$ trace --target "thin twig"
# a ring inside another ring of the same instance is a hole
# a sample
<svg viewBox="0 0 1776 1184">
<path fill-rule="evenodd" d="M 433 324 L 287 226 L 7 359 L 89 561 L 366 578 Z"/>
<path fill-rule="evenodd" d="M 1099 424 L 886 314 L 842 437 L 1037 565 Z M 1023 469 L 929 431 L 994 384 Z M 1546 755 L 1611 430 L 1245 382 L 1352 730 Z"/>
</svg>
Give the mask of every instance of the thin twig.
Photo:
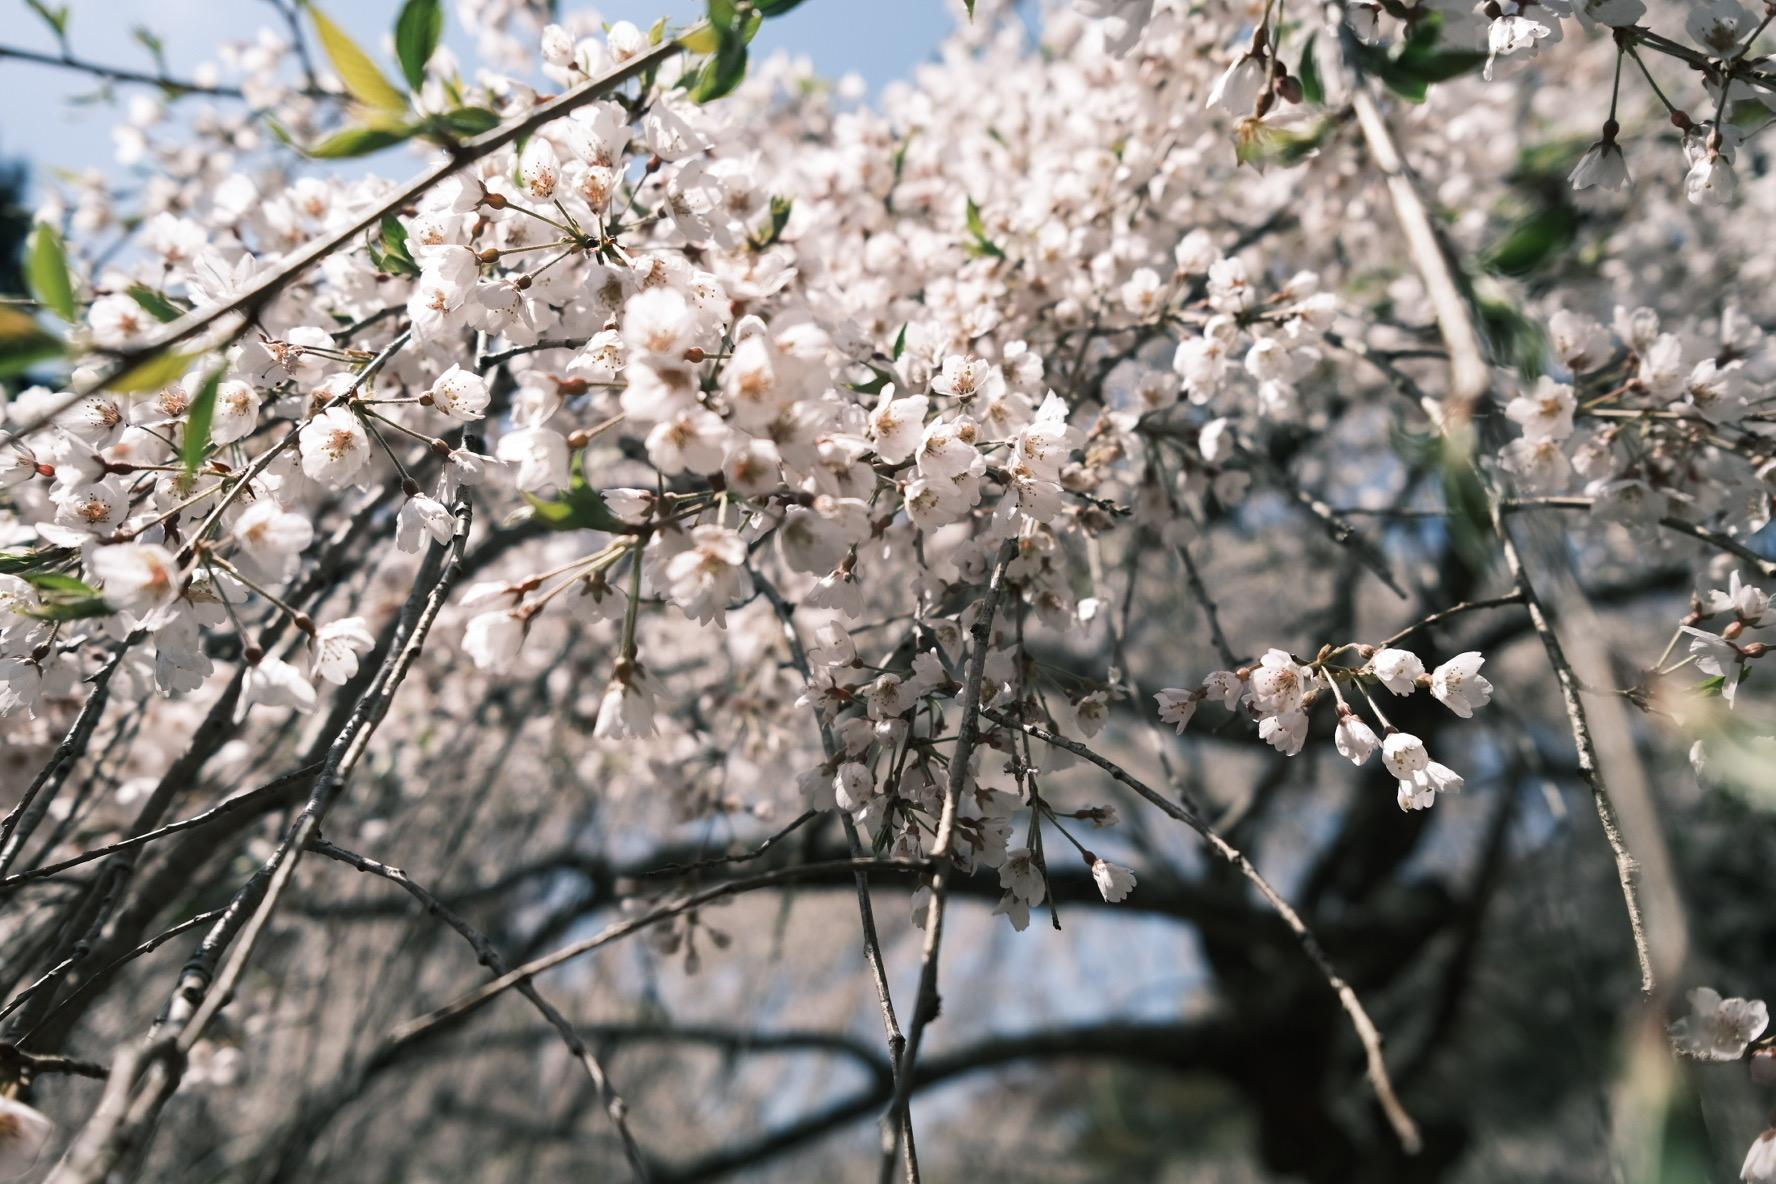
<svg viewBox="0 0 1776 1184">
<path fill-rule="evenodd" d="M 221 85 L 203 84 L 162 74 L 152 74 L 104 64 L 81 58 L 69 53 L 53 54 L 0 44 L 0 59 L 8 58 L 87 74 L 109 82 L 152 85 L 172 94 L 189 94 L 238 99 L 244 97 L 241 88 Z"/>
<path fill-rule="evenodd" d="M 1637 864 L 1622 833 L 1615 808 L 1605 785 L 1581 697 L 1581 686 L 1540 599 L 1529 580 L 1519 550 L 1504 524 L 1502 511 L 1495 504 L 1491 516 L 1509 572 L 1529 612 L 1531 623 L 1541 640 L 1560 689 L 1576 751 L 1579 775 L 1590 789 L 1600 824 L 1613 856 L 1641 973 L 1641 991 L 1650 994 L 1657 985 L 1644 919 L 1636 885 Z"/>
<path fill-rule="evenodd" d="M 412 591 L 397 621 L 398 638 L 327 753 L 324 765 L 311 787 L 309 799 L 277 849 L 237 893 L 182 972 L 166 1008 L 145 1041 L 119 1055 L 101 1101 L 49 1179 L 56 1184 L 97 1184 L 108 1177 L 126 1152 L 146 1136 L 182 1079 L 185 1057 L 210 1022 L 228 1002 L 293 875 L 305 845 L 313 837 L 388 710 L 394 696 L 414 662 L 463 565 L 470 513 L 467 492 L 459 492 L 454 508 L 459 529 L 448 546 L 431 547 L 419 568 Z"/>
<path fill-rule="evenodd" d="M 602 1063 L 566 1017 L 544 997 L 532 982 L 524 981 L 515 987 L 559 1034 L 564 1043 L 585 1068 L 621 1140 L 635 1179 L 645 1183 L 650 1175 L 646 1159 L 627 1123 L 627 1106 Z M 402 870 L 337 846 L 317 836 L 307 843 L 310 850 L 396 884 L 421 903 L 424 908 L 467 941 L 485 967 L 496 977 L 505 974 L 510 967 L 489 939 Z"/>
<path fill-rule="evenodd" d="M 939 963 L 950 866 L 948 858 L 960 801 L 977 735 L 985 668 L 997 607 L 1004 591 L 1007 571 L 1019 548 L 1015 537 L 1002 543 L 986 589 L 975 605 L 975 617 L 970 629 L 970 649 L 963 682 L 957 738 L 951 755 L 944 804 L 930 854 L 933 866 L 926 912 L 920 974 L 899 1082 L 884 1122 L 896 1131 L 903 1122 L 910 1127 L 910 1085 L 925 1027 L 937 1016 L 939 1008 L 938 983 Z M 890 1166 L 897 1149 L 888 1147 L 884 1159 Z"/>
<path fill-rule="evenodd" d="M 284 795 L 322 767 L 317 763 L 293 770 L 263 785 L 239 794 L 203 812 L 147 832 L 137 834 L 102 847 L 90 849 L 56 863 L 42 866 L 0 879 L 0 893 L 25 883 L 50 877 L 86 863 L 177 833 L 200 826 L 244 809 L 254 808 Z"/>
<path fill-rule="evenodd" d="M 371 1060 L 379 1061 L 395 1054 L 400 1047 L 475 1012 L 502 993 L 546 971 L 627 936 L 726 897 L 805 878 L 846 871 L 923 872 L 934 866 L 931 859 L 866 858 L 825 861 L 789 866 L 730 881 L 693 893 L 639 916 L 613 924 L 597 934 L 530 961 L 432 1011 L 396 1028 Z"/>
<path fill-rule="evenodd" d="M 1430 614 L 1379 643 L 1380 648 L 1394 646 L 1418 633 L 1434 626 L 1450 618 L 1470 612 L 1484 610 L 1524 602 L 1524 596 L 1520 589 L 1501 596 L 1479 600 L 1463 602 L 1446 609 Z"/>
</svg>

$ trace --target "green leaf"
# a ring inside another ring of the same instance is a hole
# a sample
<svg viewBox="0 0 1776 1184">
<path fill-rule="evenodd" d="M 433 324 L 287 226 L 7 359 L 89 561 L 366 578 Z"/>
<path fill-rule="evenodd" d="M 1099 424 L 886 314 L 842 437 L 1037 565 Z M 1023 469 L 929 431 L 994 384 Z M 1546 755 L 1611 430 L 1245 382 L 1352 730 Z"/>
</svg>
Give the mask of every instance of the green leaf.
<svg viewBox="0 0 1776 1184">
<path fill-rule="evenodd" d="M 395 29 L 396 50 L 405 78 L 414 91 L 420 90 L 425 80 L 425 67 L 442 38 L 445 19 L 440 0 L 406 0 L 398 16 Z"/>
<path fill-rule="evenodd" d="M 74 577 L 58 572 L 27 570 L 20 573 L 21 577 L 35 588 L 43 603 L 21 609 L 21 614 L 38 619 L 56 621 L 109 615 L 113 610 L 104 602 L 98 590 Z"/>
<path fill-rule="evenodd" d="M 135 283 L 128 290 L 128 294 L 145 310 L 155 317 L 160 323 L 170 323 L 183 315 L 183 311 L 160 293 L 144 284 Z"/>
<path fill-rule="evenodd" d="M 207 376 L 188 411 L 180 452 L 181 463 L 187 475 L 194 474 L 203 462 L 209 445 L 215 406 L 224 368 L 218 367 Z"/>
<path fill-rule="evenodd" d="M 719 31 L 707 22 L 701 22 L 678 37 L 678 44 L 687 51 L 694 54 L 710 54 L 715 52 L 719 44 Z"/>
<path fill-rule="evenodd" d="M 1242 165 L 1250 165 L 1259 169 L 1274 164 L 1286 167 L 1299 163 L 1311 156 L 1319 149 L 1332 127 L 1331 121 L 1322 119 L 1315 127 L 1305 131 L 1297 131 L 1278 125 L 1259 123 L 1243 124 L 1236 136 L 1236 160 Z"/>
<path fill-rule="evenodd" d="M 904 353 L 908 328 L 908 323 L 903 323 L 892 347 L 892 359 L 898 361 Z"/>
<path fill-rule="evenodd" d="M 407 232 L 403 223 L 393 214 L 385 214 L 380 222 L 380 236 L 385 257 L 391 257 L 409 264 L 414 263 L 408 246 Z"/>
<path fill-rule="evenodd" d="M 6 377 L 25 372 L 38 362 L 61 356 L 65 350 L 64 344 L 58 337 L 42 328 L 34 318 L 14 308 L 0 307 L 0 377 Z"/>
<path fill-rule="evenodd" d="M 707 16 L 710 24 L 719 30 L 729 28 L 735 25 L 738 11 L 734 0 L 707 0 Z"/>
<path fill-rule="evenodd" d="M 975 0 L 964 0 L 967 15 L 970 21 L 974 18 Z"/>
<path fill-rule="evenodd" d="M 92 597 L 99 594 L 97 589 L 72 576 L 55 572 L 29 571 L 22 573 L 22 578 L 44 595 Z"/>
<path fill-rule="evenodd" d="M 177 352 L 169 349 L 156 354 L 133 366 L 108 384 L 108 389 L 122 393 L 157 391 L 179 380 L 201 354 Z"/>
<path fill-rule="evenodd" d="M 59 562 L 69 556 L 71 552 L 64 548 L 46 548 L 32 551 L 0 551 L 0 574 L 21 576 L 40 567 Z"/>
<path fill-rule="evenodd" d="M 384 111 L 404 111 L 408 105 L 407 96 L 390 82 L 365 52 L 317 6 L 311 3 L 309 7 L 310 16 L 323 47 L 335 71 L 351 96 L 368 109 Z"/>
<path fill-rule="evenodd" d="M 32 295 L 41 305 L 69 323 L 76 321 L 77 311 L 73 286 L 62 241 L 55 229 L 46 223 L 39 223 L 31 235 L 25 263 L 26 279 Z"/>
<path fill-rule="evenodd" d="M 971 254 L 996 258 L 1005 258 L 1005 252 L 988 237 L 983 219 L 979 207 L 971 197 L 966 199 L 965 213 L 966 225 L 973 239 L 969 249 Z"/>
<path fill-rule="evenodd" d="M 780 16 L 797 7 L 804 0 L 755 0 L 754 10 L 763 16 L 770 17 Z M 972 0 L 966 0 L 972 14 Z"/>
<path fill-rule="evenodd" d="M 769 209 L 770 221 L 762 231 L 751 239 L 751 246 L 756 250 L 761 250 L 778 241 L 790 217 L 793 207 L 793 199 L 775 195 L 770 198 Z"/>
<path fill-rule="evenodd" d="M 148 51 L 163 74 L 166 69 L 163 41 L 149 29 L 143 26 L 135 26 L 131 31 L 132 38 Z"/>
<path fill-rule="evenodd" d="M 1579 212 L 1569 203 L 1561 201 L 1544 205 L 1516 223 L 1484 257 L 1485 266 L 1492 271 L 1513 276 L 1523 276 L 1553 260 L 1571 244 L 1577 233 L 1580 222 Z"/>
<path fill-rule="evenodd" d="M 418 130 L 411 127 L 397 129 L 359 126 L 346 128 L 313 145 L 300 150 L 307 156 L 318 159 L 340 159 L 367 155 L 406 141 Z"/>
<path fill-rule="evenodd" d="M 1451 546 L 1475 573 L 1484 573 L 1491 568 L 1495 551 L 1488 495 L 1473 465 L 1469 440 L 1450 439 L 1445 442 L 1441 474 L 1444 501 L 1448 511 L 1447 521 Z"/>
<path fill-rule="evenodd" d="M 538 520 L 554 530 L 592 529 L 617 534 L 633 534 L 637 528 L 612 514 L 600 492 L 592 488 L 586 480 L 582 468 L 583 453 L 575 455 L 572 466 L 572 479 L 567 490 L 558 498 L 547 501 L 525 492 L 526 500 L 530 503 Z"/>
<path fill-rule="evenodd" d="M 419 267 L 407 246 L 407 228 L 391 212 L 382 216 L 382 226 L 377 240 L 369 245 L 369 259 L 376 264 L 378 272 L 386 272 L 390 275 L 419 275 Z"/>
<path fill-rule="evenodd" d="M 1315 50 L 1316 35 L 1310 35 L 1303 47 L 1297 75 L 1301 83 L 1304 101 L 1315 107 L 1323 107 L 1325 103 L 1325 92 L 1323 80 L 1321 79 Z"/>
<path fill-rule="evenodd" d="M 849 384 L 849 389 L 860 393 L 873 395 L 878 394 L 893 381 L 894 376 L 891 372 L 883 368 L 867 363 L 860 363 L 871 372 L 871 378 L 865 382 Z"/>
<path fill-rule="evenodd" d="M 69 8 L 65 5 L 54 10 L 41 0 L 24 0 L 28 7 L 49 25 L 59 40 L 66 37 Z"/>
<path fill-rule="evenodd" d="M 1482 296 L 1476 302 L 1485 336 L 1491 353 L 1496 358 L 1512 361 L 1524 380 L 1532 380 L 1543 372 L 1547 347 L 1546 336 L 1542 329 L 1511 304 Z"/>
<path fill-rule="evenodd" d="M 459 136 L 475 136 L 489 131 L 500 125 L 500 116 L 494 111 L 486 107 L 470 106 L 458 108 L 439 117 L 443 125 L 453 134 Z"/>
<path fill-rule="evenodd" d="M 1410 27 L 1406 41 L 1395 54 L 1389 55 L 1384 48 L 1357 42 L 1358 57 L 1364 69 L 1380 78 L 1394 92 L 1415 102 L 1423 101 L 1431 84 L 1449 80 L 1479 68 L 1488 55 L 1476 51 L 1435 49 L 1442 32 L 1441 14 L 1431 13 Z"/>
<path fill-rule="evenodd" d="M 717 30 L 718 40 L 715 52 L 704 68 L 691 95 L 698 103 L 706 103 L 724 96 L 734 90 L 744 78 L 747 64 L 746 38 L 743 31 L 730 25 Z"/>
<path fill-rule="evenodd" d="M 971 197 L 966 199 L 965 214 L 967 227 L 971 234 L 979 238 L 987 237 L 983 218 L 977 203 Z"/>
<path fill-rule="evenodd" d="M 22 615 L 40 620 L 63 621 L 108 616 L 114 611 L 102 598 L 91 597 L 56 601 L 21 609 Z"/>
</svg>

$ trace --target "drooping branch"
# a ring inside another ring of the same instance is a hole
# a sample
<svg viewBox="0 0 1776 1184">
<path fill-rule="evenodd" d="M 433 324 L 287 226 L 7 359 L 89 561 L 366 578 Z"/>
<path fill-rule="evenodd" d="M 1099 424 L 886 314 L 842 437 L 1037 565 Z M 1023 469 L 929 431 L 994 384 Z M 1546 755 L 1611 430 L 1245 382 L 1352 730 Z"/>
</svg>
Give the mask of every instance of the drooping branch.
<svg viewBox="0 0 1776 1184">
<path fill-rule="evenodd" d="M 1116 764 L 1085 745 L 989 708 L 981 713 L 1002 726 L 1017 729 L 1093 763 L 1171 817 L 1189 826 L 1221 857 L 1238 869 L 1294 934 L 1301 947 L 1320 972 L 1346 1012 L 1364 1050 L 1371 1084 L 1381 1108 L 1406 1152 L 1415 1154 L 1423 1143 L 1415 1123 L 1400 1102 L 1390 1078 L 1383 1053 L 1381 1035 L 1353 989 L 1336 968 L 1322 946 L 1295 909 L 1275 890 L 1245 855 L 1226 841 L 1210 823 L 1164 796 Z"/>
<path fill-rule="evenodd" d="M 392 647 L 331 748 L 310 789 L 309 798 L 284 840 L 235 897 L 187 965 L 161 1019 L 144 1042 L 118 1057 L 102 1100 L 50 1178 L 57 1184 L 95 1184 L 107 1177 L 125 1151 L 147 1135 L 182 1078 L 185 1055 L 226 1003 L 288 886 L 304 846 L 315 834 L 388 710 L 461 570 L 471 517 L 466 492 L 459 492 L 454 509 L 457 531 L 449 545 L 430 548 L 415 578 L 414 588 L 401 613 L 397 630 L 401 643 Z"/>
<path fill-rule="evenodd" d="M 237 315 L 250 319 L 313 266 L 359 239 L 364 232 L 381 224 L 383 218 L 417 201 L 421 196 L 478 161 L 525 138 L 542 127 L 606 95 L 626 82 L 683 51 L 683 41 L 705 27 L 700 23 L 676 39 L 667 40 L 533 108 L 522 117 L 459 144 L 443 160 L 359 213 L 357 217 L 285 258 L 265 274 L 219 305 L 195 309 L 171 322 L 146 343 L 118 353 L 110 365 L 98 368 L 84 381 L 75 384 L 68 397 L 12 430 L 16 439 L 23 440 L 41 430 L 80 398 L 108 386 L 142 361 L 190 339 Z"/>
</svg>

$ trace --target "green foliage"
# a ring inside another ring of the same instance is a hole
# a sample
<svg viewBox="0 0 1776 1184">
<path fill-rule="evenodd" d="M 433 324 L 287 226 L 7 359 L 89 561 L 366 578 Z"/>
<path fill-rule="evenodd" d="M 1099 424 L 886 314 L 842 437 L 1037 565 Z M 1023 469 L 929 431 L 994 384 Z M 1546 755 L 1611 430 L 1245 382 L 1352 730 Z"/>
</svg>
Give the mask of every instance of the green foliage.
<svg viewBox="0 0 1776 1184">
<path fill-rule="evenodd" d="M 391 274 L 419 275 L 421 270 L 410 254 L 405 226 L 396 216 L 390 214 L 384 216 L 380 224 L 378 240 L 371 243 L 369 248 L 372 261 L 379 271 Z"/>
<path fill-rule="evenodd" d="M 48 24 L 58 40 L 66 38 L 70 9 L 66 4 L 56 8 L 52 8 L 41 0 L 25 0 L 26 5 L 43 20 Z"/>
<path fill-rule="evenodd" d="M 525 497 L 532 507 L 537 519 L 553 530 L 593 529 L 616 534 L 634 533 L 635 527 L 613 515 L 600 492 L 592 488 L 584 476 L 581 453 L 575 456 L 572 465 L 572 476 L 568 489 L 555 499 L 545 500 L 526 493 Z"/>
<path fill-rule="evenodd" d="M 441 40 L 445 19 L 440 0 L 406 0 L 397 18 L 395 30 L 395 45 L 404 76 L 410 87 L 416 91 L 423 86 L 425 79 L 425 66 Z"/>
<path fill-rule="evenodd" d="M 1432 12 L 1413 24 L 1403 44 L 1392 55 L 1383 48 L 1358 42 L 1359 61 L 1364 70 L 1380 79 L 1394 92 L 1414 102 L 1423 102 L 1432 84 L 1450 80 L 1477 69 L 1486 61 L 1486 54 L 1464 50 L 1441 50 L 1436 47 L 1442 31 L 1442 15 Z"/>
<path fill-rule="evenodd" d="M 162 294 L 144 284 L 135 283 L 127 290 L 128 294 L 136 303 L 162 323 L 170 323 L 183 315 L 183 311 Z"/>
<path fill-rule="evenodd" d="M 188 476 L 195 473 L 202 464 L 209 446 L 215 407 L 224 369 L 219 366 L 207 376 L 189 409 L 180 450 L 181 465 Z"/>
<path fill-rule="evenodd" d="M 70 324 L 76 320 L 77 310 L 73 285 L 62 240 L 56 230 L 47 224 L 39 224 L 33 232 L 27 250 L 25 276 L 30 292 L 40 305 Z"/>
<path fill-rule="evenodd" d="M 993 242 L 987 234 L 985 225 L 979 208 L 972 198 L 966 198 L 965 217 L 967 228 L 972 238 L 968 248 L 970 254 L 1002 259 L 1006 257 L 1003 249 Z"/>
<path fill-rule="evenodd" d="M 346 128 L 327 137 L 318 143 L 298 150 L 310 157 L 320 159 L 341 159 L 367 155 L 403 142 L 412 137 L 418 129 L 412 126 L 391 127 L 355 126 Z"/>
<path fill-rule="evenodd" d="M 769 221 L 763 230 L 751 239 L 751 245 L 756 249 L 763 249 L 778 241 L 790 217 L 793 207 L 793 199 L 773 195 L 769 201 Z"/>
<path fill-rule="evenodd" d="M 1512 276 L 1526 275 L 1554 261 L 1573 243 L 1581 222 L 1580 212 L 1569 202 L 1557 201 L 1539 206 L 1517 222 L 1484 254 L 1483 263 L 1488 270 Z"/>
<path fill-rule="evenodd" d="M 133 393 L 160 390 L 181 378 L 200 355 L 167 349 L 154 354 L 130 368 L 108 384 L 108 389 L 122 393 Z"/>
<path fill-rule="evenodd" d="M 1309 36 L 1302 49 L 1297 75 L 1301 83 L 1304 102 L 1315 107 L 1323 107 L 1325 102 L 1325 91 L 1315 54 L 1315 45 L 1317 34 Z"/>
<path fill-rule="evenodd" d="M 37 591 L 40 603 L 20 610 L 24 615 L 43 620 L 62 621 L 104 616 L 112 611 L 102 598 L 98 590 L 71 576 L 54 572 L 30 570 L 20 574 Z"/>
<path fill-rule="evenodd" d="M 492 130 L 501 124 L 499 115 L 491 109 L 477 106 L 464 106 L 437 117 L 435 123 L 454 136 L 472 137 Z"/>
<path fill-rule="evenodd" d="M 371 111 L 402 112 L 408 108 L 408 96 L 387 79 L 373 61 L 346 32 L 328 17 L 317 5 L 309 3 L 309 14 L 317 35 L 333 68 L 350 95 L 360 104 Z"/>
<path fill-rule="evenodd" d="M 51 547 L 28 551 L 0 551 L 0 574 L 21 576 L 28 572 L 56 564 L 67 558 L 73 553 L 66 548 Z"/>
</svg>

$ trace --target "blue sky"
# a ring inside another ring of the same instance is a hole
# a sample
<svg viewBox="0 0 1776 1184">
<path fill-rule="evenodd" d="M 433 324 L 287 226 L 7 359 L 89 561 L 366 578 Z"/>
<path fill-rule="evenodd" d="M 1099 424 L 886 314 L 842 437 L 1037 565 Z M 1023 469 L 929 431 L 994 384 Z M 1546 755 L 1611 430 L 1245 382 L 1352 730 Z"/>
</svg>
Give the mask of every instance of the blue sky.
<svg viewBox="0 0 1776 1184">
<path fill-rule="evenodd" d="M 759 36 L 758 50 L 780 49 L 808 55 L 822 74 L 833 78 L 856 71 L 874 88 L 903 75 L 916 63 L 929 56 L 952 22 L 946 0 L 807 0 L 797 10 L 767 23 Z M 214 47 L 225 39 L 246 39 L 265 26 L 283 28 L 274 8 L 261 0 L 58 0 L 70 6 L 69 42 L 77 56 L 125 68 L 153 70 L 151 58 L 130 36 L 134 26 L 147 26 L 162 39 L 172 74 L 187 74 L 196 63 L 214 59 Z M 69 100 L 94 91 L 92 80 L 83 74 L 0 58 L 0 109 L 10 113 L 0 127 L 0 155 L 28 160 L 35 171 L 113 167 L 109 128 L 115 119 L 108 106 L 71 104 Z M 322 6 L 368 48 L 380 47 L 399 7 L 399 0 L 323 0 Z M 630 19 L 645 28 L 661 15 L 686 23 L 704 10 L 702 0 L 609 0 L 599 5 L 563 0 L 563 11 L 596 10 L 605 20 Z M 53 53 L 57 47 L 47 27 L 19 0 L 0 0 L 0 42 Z M 462 46 L 458 29 L 450 43 Z"/>
</svg>

